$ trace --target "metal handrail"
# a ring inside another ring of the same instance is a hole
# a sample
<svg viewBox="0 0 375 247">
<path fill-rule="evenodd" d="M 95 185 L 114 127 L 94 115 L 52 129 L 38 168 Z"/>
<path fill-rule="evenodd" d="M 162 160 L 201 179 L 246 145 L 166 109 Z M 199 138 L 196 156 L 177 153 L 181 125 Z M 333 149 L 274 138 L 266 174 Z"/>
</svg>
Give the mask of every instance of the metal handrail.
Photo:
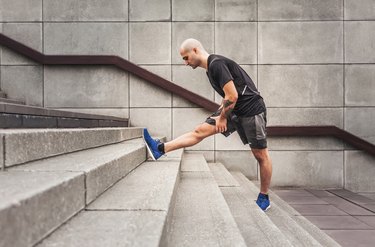
<svg viewBox="0 0 375 247">
<path fill-rule="evenodd" d="M 139 77 L 163 89 L 179 96 L 211 112 L 215 111 L 219 108 L 218 104 L 171 82 L 151 72 L 146 70 L 135 64 L 118 56 L 106 55 L 45 55 L 23 44 L 0 33 L 0 44 L 10 49 L 15 52 L 31 59 L 43 65 L 112 65 Z M 358 149 L 362 150 L 375 157 L 375 145 L 364 140 L 350 133 L 335 126 L 268 126 L 267 131 L 269 136 L 332 136 L 344 141 Z"/>
</svg>

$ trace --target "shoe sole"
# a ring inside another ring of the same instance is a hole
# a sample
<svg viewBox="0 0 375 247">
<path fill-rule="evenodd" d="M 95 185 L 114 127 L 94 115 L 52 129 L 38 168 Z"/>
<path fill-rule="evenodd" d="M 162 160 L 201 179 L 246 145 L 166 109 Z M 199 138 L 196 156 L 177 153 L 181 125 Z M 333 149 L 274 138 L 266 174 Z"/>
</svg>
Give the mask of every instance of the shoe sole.
<svg viewBox="0 0 375 247">
<path fill-rule="evenodd" d="M 154 161 L 156 161 L 156 160 L 152 152 L 145 139 L 143 135 L 143 140 L 145 144 L 149 154 Z"/>
<path fill-rule="evenodd" d="M 264 211 L 264 212 L 268 211 L 271 207 L 271 205 L 269 205 Z"/>
</svg>

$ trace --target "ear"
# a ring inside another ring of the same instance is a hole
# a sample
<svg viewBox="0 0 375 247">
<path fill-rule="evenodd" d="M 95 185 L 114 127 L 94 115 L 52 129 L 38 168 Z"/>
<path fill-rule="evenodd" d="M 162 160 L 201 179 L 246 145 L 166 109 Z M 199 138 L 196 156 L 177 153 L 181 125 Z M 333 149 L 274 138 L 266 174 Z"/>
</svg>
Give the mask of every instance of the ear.
<svg viewBox="0 0 375 247">
<path fill-rule="evenodd" d="M 198 53 L 198 49 L 196 47 L 192 49 L 193 52 L 197 54 Z"/>
</svg>

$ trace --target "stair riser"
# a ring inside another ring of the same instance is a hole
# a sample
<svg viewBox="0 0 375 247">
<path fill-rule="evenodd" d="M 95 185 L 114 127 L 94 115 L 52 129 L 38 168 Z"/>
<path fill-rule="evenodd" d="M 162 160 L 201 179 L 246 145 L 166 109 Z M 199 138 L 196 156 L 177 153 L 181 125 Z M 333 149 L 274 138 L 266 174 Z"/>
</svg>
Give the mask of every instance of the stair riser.
<svg viewBox="0 0 375 247">
<path fill-rule="evenodd" d="M 33 130 L 26 131 L 23 133 L 17 133 L 5 132 L 0 135 L 5 139 L 1 148 L 5 156 L 1 158 L 2 166 L 8 167 L 27 162 L 53 156 L 57 155 L 96 147 L 115 143 L 134 138 L 141 137 L 142 133 L 140 128 L 123 129 L 119 128 L 113 129 L 103 129 L 59 130 L 39 130 L 41 131 Z"/>
<path fill-rule="evenodd" d="M 77 173 L 73 178 L 58 185 L 42 193 L 40 193 L 28 199 L 23 200 L 12 205 L 4 209 L 0 210 L 0 226 L 1 232 L 0 247 L 17 247 L 32 246 L 45 237 L 55 229 L 74 215 L 84 208 L 85 204 L 84 175 Z"/>
<path fill-rule="evenodd" d="M 118 159 L 104 165 L 94 170 L 89 172 L 86 176 L 86 185 L 87 189 L 86 202 L 87 204 L 91 203 L 91 202 L 115 183 L 126 175 L 146 160 L 146 149 L 144 146 Z"/>
</svg>

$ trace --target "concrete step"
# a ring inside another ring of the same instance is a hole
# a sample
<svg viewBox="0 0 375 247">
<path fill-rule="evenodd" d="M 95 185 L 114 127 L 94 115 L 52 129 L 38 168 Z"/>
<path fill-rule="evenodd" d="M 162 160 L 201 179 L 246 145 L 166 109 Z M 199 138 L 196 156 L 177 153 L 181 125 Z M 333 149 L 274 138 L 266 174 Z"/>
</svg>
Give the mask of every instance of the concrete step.
<svg viewBox="0 0 375 247">
<path fill-rule="evenodd" d="M 297 211 L 275 193 L 272 191 L 270 191 L 270 197 L 272 197 L 272 201 L 277 204 L 279 208 L 288 214 L 294 221 L 298 223 L 301 228 L 302 228 L 308 233 L 323 246 L 337 247 L 341 246 L 323 231 L 309 221 L 309 220 L 304 217 Z M 254 182 L 253 184 L 259 187 L 259 182 Z"/>
<path fill-rule="evenodd" d="M 217 184 L 214 179 L 202 154 L 193 154 L 185 153 L 182 162 L 180 183 L 177 192 L 176 200 L 172 218 L 167 234 L 168 236 L 166 246 L 246 246 L 245 242 L 225 200 L 219 189 Z"/>
<path fill-rule="evenodd" d="M 236 179 L 233 178 L 233 177 L 225 167 L 223 164 L 219 163 L 208 163 L 209 167 L 219 187 L 239 187 L 239 184 Z"/>
<path fill-rule="evenodd" d="M 295 211 L 293 212 L 291 207 L 281 200 L 278 196 L 271 192 L 270 191 L 271 208 L 267 211 L 267 215 L 272 221 L 281 231 L 288 239 L 292 244 L 294 246 L 340 246 L 317 227 L 316 227 L 306 219 Z M 249 194 L 255 197 L 259 191 L 259 189 L 254 183 L 247 179 L 244 175 L 240 174 L 236 174 L 235 177 L 239 182 L 242 186 L 246 187 Z"/>
<path fill-rule="evenodd" d="M 146 149 L 141 138 L 120 143 L 50 158 L 7 169 L 7 171 L 0 173 L 0 229 L 2 229 L 2 236 L 0 240 L 0 247 L 32 246 L 49 234 L 92 201 L 115 183 L 122 178 L 146 159 Z"/>
<path fill-rule="evenodd" d="M 68 246 L 73 247 L 91 246 L 89 247 L 116 246 L 164 246 L 166 227 L 174 199 L 178 182 L 182 151 L 175 151 L 162 161 L 154 162 L 145 162 L 103 194 L 91 204 L 87 207 L 86 211 L 80 213 L 36 246 L 41 247 L 51 246 L 62 247 Z"/>
<path fill-rule="evenodd" d="M 220 189 L 243 236 L 248 247 L 249 246 L 273 246 L 277 247 L 282 246 L 288 247 L 292 245 L 283 234 L 273 223 L 263 211 L 259 209 L 255 202 L 254 197 L 249 197 L 245 191 L 223 165 L 219 163 L 209 164 L 210 169 L 212 170 L 216 181 L 218 182 Z M 222 178 L 226 178 L 224 184 Z M 229 183 L 226 181 L 232 181 Z"/>
<path fill-rule="evenodd" d="M 4 169 L 9 167 L 27 162 L 44 158 L 91 148 L 120 142 L 131 139 L 142 137 L 142 128 L 97 128 L 95 129 L 4 129 L 0 130 L 0 137 L 2 141 L 0 144 L 0 166 Z"/>
</svg>

